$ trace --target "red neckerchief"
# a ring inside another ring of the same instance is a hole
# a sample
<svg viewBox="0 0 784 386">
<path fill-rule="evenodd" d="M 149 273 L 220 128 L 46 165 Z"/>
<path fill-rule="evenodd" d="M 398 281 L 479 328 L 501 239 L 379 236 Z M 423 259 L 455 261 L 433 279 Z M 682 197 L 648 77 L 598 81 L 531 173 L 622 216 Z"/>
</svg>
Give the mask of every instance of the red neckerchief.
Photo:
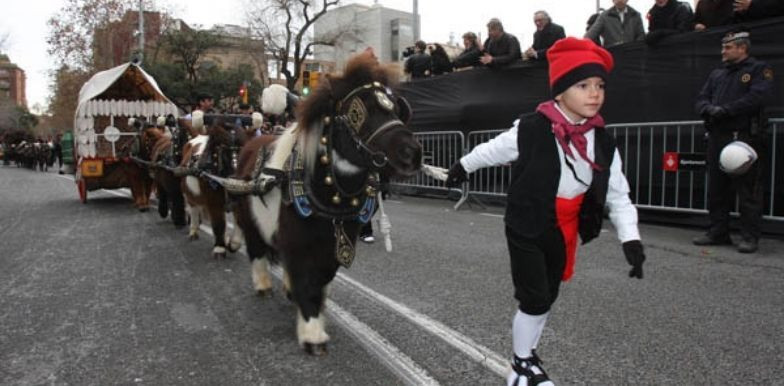
<svg viewBox="0 0 784 386">
<path fill-rule="evenodd" d="M 587 151 L 587 141 L 584 134 L 595 127 L 604 127 L 605 124 L 603 118 L 598 114 L 588 119 L 582 124 L 571 124 L 556 107 L 555 102 L 551 100 L 540 104 L 536 110 L 546 116 L 552 123 L 552 131 L 565 154 L 574 160 L 575 158 L 569 144 L 573 143 L 579 154 L 594 169 L 601 170 L 601 167 L 588 158 Z"/>
</svg>

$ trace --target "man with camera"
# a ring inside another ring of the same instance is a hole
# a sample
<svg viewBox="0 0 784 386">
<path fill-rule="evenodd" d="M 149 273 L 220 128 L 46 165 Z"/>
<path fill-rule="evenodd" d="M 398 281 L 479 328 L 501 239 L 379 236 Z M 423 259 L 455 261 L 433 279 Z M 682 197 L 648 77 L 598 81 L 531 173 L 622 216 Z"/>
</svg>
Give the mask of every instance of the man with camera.
<svg viewBox="0 0 784 386">
<path fill-rule="evenodd" d="M 763 207 L 764 179 L 764 166 L 766 162 L 765 130 L 767 123 L 764 114 L 764 104 L 773 92 L 773 69 L 767 64 L 749 56 L 750 42 L 750 33 L 746 31 L 728 33 L 722 40 L 722 57 L 723 67 L 713 71 L 697 98 L 696 110 L 703 117 L 708 138 L 707 153 L 709 229 L 706 234 L 693 240 L 694 245 L 732 245 L 729 233 L 729 213 L 734 206 L 736 189 L 739 197 L 742 241 L 737 245 L 740 253 L 752 253 L 756 251 L 761 233 L 761 219 Z"/>
</svg>

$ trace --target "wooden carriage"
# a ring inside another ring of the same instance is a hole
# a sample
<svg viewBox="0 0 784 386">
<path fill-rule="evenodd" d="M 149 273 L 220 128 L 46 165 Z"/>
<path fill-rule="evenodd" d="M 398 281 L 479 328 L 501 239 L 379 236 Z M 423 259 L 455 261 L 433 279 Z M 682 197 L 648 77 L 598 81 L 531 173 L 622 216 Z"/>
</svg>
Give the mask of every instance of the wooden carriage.
<svg viewBox="0 0 784 386">
<path fill-rule="evenodd" d="M 99 189 L 115 189 L 130 186 L 136 201 L 135 180 L 138 174 L 138 166 L 131 160 L 131 156 L 138 147 L 138 130 L 129 123 L 129 118 L 143 118 L 152 123 L 156 117 L 171 114 L 178 117 L 178 108 L 161 91 L 155 80 L 140 67 L 133 63 L 128 63 L 98 73 L 82 86 L 74 120 L 74 140 L 75 180 L 78 188 L 80 200 L 86 202 L 87 192 Z"/>
</svg>

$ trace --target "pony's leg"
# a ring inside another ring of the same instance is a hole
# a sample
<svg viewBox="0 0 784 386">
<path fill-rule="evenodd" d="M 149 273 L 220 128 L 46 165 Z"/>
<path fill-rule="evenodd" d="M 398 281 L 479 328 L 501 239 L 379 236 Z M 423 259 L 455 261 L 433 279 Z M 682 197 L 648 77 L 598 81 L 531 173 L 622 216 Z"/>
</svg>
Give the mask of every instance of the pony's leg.
<svg viewBox="0 0 784 386">
<path fill-rule="evenodd" d="M 287 299 L 291 301 L 292 300 L 291 289 L 291 280 L 288 272 L 285 268 L 285 267 L 281 270 L 283 271 L 282 278 L 282 283 Z"/>
<path fill-rule="evenodd" d="M 229 239 L 227 243 L 229 251 L 233 253 L 237 251 L 241 248 L 244 243 L 244 238 L 242 230 L 237 223 L 236 218 L 233 222 L 234 226 Z"/>
<path fill-rule="evenodd" d="M 161 218 L 166 218 L 169 213 L 169 196 L 167 190 L 162 182 L 163 181 L 157 181 L 161 178 L 156 178 L 156 184 L 158 184 L 157 194 L 158 200 L 158 212 Z"/>
<path fill-rule="evenodd" d="M 190 217 L 189 240 L 195 240 L 199 239 L 199 228 L 201 221 L 201 208 L 195 205 L 191 205 L 190 203 L 186 206 Z"/>
<path fill-rule="evenodd" d="M 223 192 L 219 192 L 219 195 L 214 195 L 214 199 L 210 198 L 208 201 L 207 209 L 212 227 L 214 238 L 213 258 L 220 259 L 226 258 L 226 247 L 225 240 L 226 218 L 224 210 L 224 204 L 223 200 L 217 198 L 218 196 L 223 197 Z"/>
<path fill-rule="evenodd" d="M 297 332 L 298 342 L 308 354 L 319 356 L 325 355 L 327 351 L 326 344 L 330 338 L 325 329 L 325 317 L 323 311 L 326 285 L 330 280 L 322 280 L 330 276 L 325 272 L 321 272 L 317 272 L 292 271 L 292 296 L 299 309 L 297 324 Z"/>
<path fill-rule="evenodd" d="M 269 260 L 265 257 L 260 258 L 252 258 L 251 269 L 254 288 L 259 296 L 266 297 L 272 293 L 272 283 L 269 271 Z"/>
<path fill-rule="evenodd" d="M 185 206 L 184 197 L 178 179 L 172 175 L 168 175 L 164 178 L 167 178 L 166 185 L 171 188 L 168 193 L 171 204 L 171 217 L 175 227 L 179 228 L 186 225 L 185 214 Z"/>
</svg>

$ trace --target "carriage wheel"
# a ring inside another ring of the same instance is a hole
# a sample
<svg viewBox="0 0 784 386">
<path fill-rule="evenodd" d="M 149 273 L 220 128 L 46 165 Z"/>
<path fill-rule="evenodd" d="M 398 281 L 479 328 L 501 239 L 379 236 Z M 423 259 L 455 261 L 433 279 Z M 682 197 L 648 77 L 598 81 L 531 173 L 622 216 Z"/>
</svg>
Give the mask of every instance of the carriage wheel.
<svg viewBox="0 0 784 386">
<path fill-rule="evenodd" d="M 84 179 L 81 179 L 77 181 L 77 184 L 80 201 L 83 203 L 87 203 L 87 192 L 86 183 Z"/>
</svg>

